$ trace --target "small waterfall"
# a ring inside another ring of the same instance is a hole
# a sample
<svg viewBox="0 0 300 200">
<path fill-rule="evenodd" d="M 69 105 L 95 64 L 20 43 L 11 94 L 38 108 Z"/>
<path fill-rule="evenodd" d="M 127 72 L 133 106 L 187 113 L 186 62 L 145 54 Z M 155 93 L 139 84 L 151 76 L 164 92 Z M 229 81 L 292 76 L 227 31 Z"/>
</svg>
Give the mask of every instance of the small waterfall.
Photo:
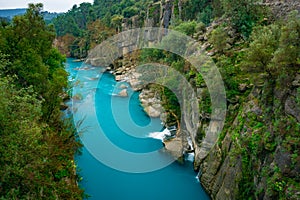
<svg viewBox="0 0 300 200">
<path fill-rule="evenodd" d="M 168 136 L 171 136 L 171 133 L 169 129 L 167 128 L 166 128 L 161 132 L 155 132 L 149 133 L 149 137 L 152 138 L 161 140 L 163 143 L 164 139 Z"/>
</svg>

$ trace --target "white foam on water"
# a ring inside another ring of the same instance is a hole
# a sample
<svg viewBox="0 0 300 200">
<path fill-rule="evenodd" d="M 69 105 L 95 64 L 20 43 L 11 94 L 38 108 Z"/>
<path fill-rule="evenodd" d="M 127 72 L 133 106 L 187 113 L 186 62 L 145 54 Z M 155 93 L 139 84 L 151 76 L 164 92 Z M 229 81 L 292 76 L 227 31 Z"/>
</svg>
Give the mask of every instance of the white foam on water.
<svg viewBox="0 0 300 200">
<path fill-rule="evenodd" d="M 171 136 L 171 132 L 166 128 L 161 132 L 155 132 L 149 133 L 148 137 L 161 140 L 162 141 L 164 140 L 166 136 Z"/>
<path fill-rule="evenodd" d="M 200 183 L 199 177 L 200 175 L 200 171 L 199 171 L 196 177 L 195 177 L 198 183 L 199 182 Z"/>
<path fill-rule="evenodd" d="M 188 153 L 186 157 L 186 160 L 192 162 L 194 161 L 194 153 Z"/>
<path fill-rule="evenodd" d="M 187 139 L 187 141 L 189 146 L 191 150 L 194 150 L 192 140 L 189 136 Z"/>
</svg>

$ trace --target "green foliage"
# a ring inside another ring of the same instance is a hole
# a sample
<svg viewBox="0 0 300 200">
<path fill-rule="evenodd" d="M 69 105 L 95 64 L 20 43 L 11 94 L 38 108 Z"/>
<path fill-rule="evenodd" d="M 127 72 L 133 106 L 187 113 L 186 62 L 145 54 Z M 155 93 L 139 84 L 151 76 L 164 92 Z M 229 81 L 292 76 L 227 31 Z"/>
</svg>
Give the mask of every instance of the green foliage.
<svg viewBox="0 0 300 200">
<path fill-rule="evenodd" d="M 231 23 L 233 27 L 234 28 L 245 37 L 249 37 L 253 27 L 258 19 L 260 18 L 261 14 L 260 8 L 259 4 L 257 4 L 258 0 L 221 0 L 222 2 L 222 6 L 226 15 L 230 17 Z"/>
<path fill-rule="evenodd" d="M 202 116 L 206 116 L 207 114 L 211 114 L 211 101 L 210 94 L 207 88 L 205 88 L 202 93 L 201 96 L 202 99 L 201 100 L 199 104 L 199 108 L 200 112 L 202 115 Z"/>
<path fill-rule="evenodd" d="M 186 51 L 187 40 L 187 36 L 183 34 L 179 34 L 175 32 L 170 32 L 167 36 L 162 39 L 161 44 L 162 48 L 166 50 L 171 51 L 172 49 L 172 53 L 181 54 L 179 55 L 184 55 Z"/>
<path fill-rule="evenodd" d="M 274 56 L 272 60 L 272 64 L 275 69 L 276 65 L 280 65 L 276 68 L 286 69 L 290 71 L 296 72 L 299 68 L 300 62 L 299 64 L 300 50 L 300 19 L 297 11 L 293 11 L 295 12 L 291 12 L 287 20 L 287 22 L 282 22 L 281 29 L 281 35 L 279 40 L 279 44 L 278 48 L 274 54 Z"/>
<path fill-rule="evenodd" d="M 62 53 L 68 53 L 71 57 L 81 58 L 86 57 L 89 49 L 93 48 L 107 38 L 116 32 L 120 32 L 123 18 L 123 12 L 126 7 L 125 14 L 129 15 L 133 14 L 132 9 L 135 11 L 139 11 L 137 6 L 134 6 L 134 1 L 123 1 L 121 2 L 116 0 L 107 2 L 105 1 L 95 1 L 94 6 L 89 3 L 83 3 L 78 6 L 74 5 L 73 8 L 66 13 L 58 16 L 58 17 L 52 20 L 57 34 L 59 36 L 58 41 L 64 45 L 59 49 L 64 49 Z"/>
<path fill-rule="evenodd" d="M 124 9 L 122 13 L 125 18 L 129 18 L 137 14 L 138 12 L 138 8 L 134 7 L 128 7 Z"/>
<path fill-rule="evenodd" d="M 1 186 L 0 197 L 10 199 L 16 198 L 21 199 L 26 199 L 61 198 L 76 199 L 81 198 L 82 192 L 75 183 L 76 177 L 74 177 L 74 165 L 67 164 L 73 160 L 74 150 L 79 146 L 73 137 L 69 137 L 76 134 L 63 124 L 59 127 L 51 127 L 42 120 L 42 101 L 37 99 L 37 94 L 33 92 L 33 88 L 17 89 L 12 78 L 0 78 L 0 133 L 1 137 L 0 144 L 0 151 L 1 155 L 0 162 Z M 55 172 L 61 168 L 66 172 L 65 176 L 57 177 Z M 59 159 L 61 157 L 65 158 L 63 160 Z M 68 179 L 73 182 L 68 183 Z M 71 191 L 67 194 L 65 191 Z"/>
<path fill-rule="evenodd" d="M 255 28 L 251 36 L 252 42 L 251 41 L 248 51 L 247 49 L 244 65 L 249 71 L 261 73 L 263 72 L 267 73 L 269 77 L 278 78 L 281 76 L 283 71 L 287 74 L 293 74 L 299 67 L 298 59 L 300 55 L 300 47 L 299 43 L 300 35 L 300 19 L 296 17 L 296 13 L 292 13 L 288 19 L 287 22 L 274 24 L 267 26 L 259 26 Z"/>
<path fill-rule="evenodd" d="M 167 124 L 170 125 L 179 125 L 180 117 L 181 116 L 180 107 L 178 100 L 176 96 L 170 89 L 163 87 L 162 90 L 162 96 L 163 106 L 164 108 L 167 112 Z M 179 83 L 175 83 L 173 84 L 177 84 Z"/>
<path fill-rule="evenodd" d="M 140 51 L 140 55 L 139 58 L 141 63 L 154 62 L 159 62 L 157 61 L 161 60 L 165 58 L 164 52 L 158 49 L 154 49 L 150 48 L 151 49 L 143 49 Z"/>
<path fill-rule="evenodd" d="M 114 15 L 111 20 L 111 22 L 112 26 L 116 28 L 118 31 L 122 29 L 121 28 L 123 17 L 122 15 Z"/>
<path fill-rule="evenodd" d="M 172 62 L 171 67 L 175 69 L 180 72 L 183 72 L 185 64 L 185 61 L 183 60 L 180 60 Z"/>
<path fill-rule="evenodd" d="M 225 57 L 227 56 L 223 55 L 218 58 L 219 59 L 217 64 L 219 68 L 223 78 L 226 90 L 226 95 L 228 99 L 232 99 L 236 97 L 236 95 L 240 94 L 238 87 L 241 82 L 242 84 L 242 81 L 240 77 L 239 76 L 240 72 L 240 68 L 236 65 L 237 58 L 233 57 L 235 56 L 229 57 Z"/>
<path fill-rule="evenodd" d="M 77 185 L 77 175 L 75 175 L 74 155 L 80 146 L 77 137 L 75 128 L 69 123 L 62 121 L 62 115 L 60 109 L 61 98 L 59 96 L 67 85 L 67 74 L 63 68 L 65 59 L 52 45 L 55 35 L 53 27 L 46 25 L 41 14 L 42 4 L 30 4 L 25 15 L 15 17 L 10 26 L 0 27 L 1 38 L 0 43 L 0 92 L 0 165 L 1 180 L 0 199 L 79 199 L 83 198 L 83 192 Z"/>
<path fill-rule="evenodd" d="M 183 13 L 182 20 L 186 21 L 190 20 L 194 20 L 196 19 L 200 22 L 202 22 L 206 24 L 209 24 L 212 17 L 212 12 L 211 1 L 207 0 L 190 0 L 192 1 L 188 1 L 184 2 L 183 7 Z"/>
<path fill-rule="evenodd" d="M 174 28 L 174 30 L 175 30 L 190 36 L 193 36 L 194 32 L 195 34 L 197 24 L 196 21 L 186 21 L 188 22 L 183 22 L 179 24 L 179 25 Z"/>
<path fill-rule="evenodd" d="M 280 30 L 278 26 L 276 25 L 269 25 L 271 26 L 263 27 L 256 27 L 253 32 L 251 36 L 252 41 L 254 42 L 251 42 L 248 50 L 246 54 L 246 59 L 248 70 L 254 71 L 257 70 L 257 72 L 266 72 L 272 75 L 272 69 L 270 65 L 269 64 L 273 57 L 273 55 L 275 51 L 278 47 L 278 42 L 280 35 Z"/>
<path fill-rule="evenodd" d="M 89 3 L 81 3 L 79 7 L 78 8 L 75 4 L 73 7 L 70 11 L 65 14 L 60 15 L 52 20 L 55 27 L 57 35 L 62 36 L 67 34 L 71 34 L 77 37 L 83 35 L 88 23 L 96 19 L 96 15 L 93 11 L 93 6 Z"/>
<path fill-rule="evenodd" d="M 199 13 L 198 13 L 197 17 L 197 21 L 200 22 L 204 23 L 205 25 L 209 25 L 211 23 L 213 16 L 213 10 L 211 5 L 209 4 Z"/>
<path fill-rule="evenodd" d="M 225 50 L 227 42 L 227 37 L 228 37 L 226 32 L 222 26 L 220 26 L 218 27 L 212 31 L 211 36 L 209 39 L 210 43 L 212 43 L 214 48 L 215 49 L 219 52 L 223 53 L 224 49 Z"/>
<path fill-rule="evenodd" d="M 41 4 L 33 5 L 31 4 L 24 16 L 18 16 L 13 19 L 13 24 L 2 29 L 1 30 L 3 37 L 3 43 L 0 45 L 3 53 L 7 54 L 11 63 L 4 68 L 4 75 L 17 75 L 17 87 L 24 87 L 33 86 L 34 90 L 41 95 L 41 97 L 45 100 L 43 104 L 43 118 L 50 119 L 50 116 L 54 113 L 53 108 L 59 105 L 59 100 L 58 94 L 61 93 L 62 89 L 66 85 L 67 73 L 57 73 L 63 70 L 65 58 L 57 50 L 52 47 L 52 41 L 54 40 L 55 34 L 52 26 L 46 25 L 40 13 L 42 6 Z M 52 105 L 50 109 L 44 109 L 50 105 Z"/>
<path fill-rule="evenodd" d="M 203 22 L 199 22 L 199 24 L 198 22 L 195 28 L 195 31 L 198 32 L 203 32 L 203 34 L 206 30 L 206 26 Z"/>
<path fill-rule="evenodd" d="M 222 0 L 213 0 L 212 3 L 213 17 L 222 17 L 222 16 L 224 13 L 224 9 L 222 5 Z"/>
</svg>

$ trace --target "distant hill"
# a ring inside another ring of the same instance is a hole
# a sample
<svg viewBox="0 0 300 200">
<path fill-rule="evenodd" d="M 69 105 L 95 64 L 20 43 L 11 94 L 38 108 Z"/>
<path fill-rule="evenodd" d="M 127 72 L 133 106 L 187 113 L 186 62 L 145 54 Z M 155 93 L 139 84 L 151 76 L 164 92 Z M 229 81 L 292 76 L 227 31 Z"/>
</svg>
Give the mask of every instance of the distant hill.
<svg viewBox="0 0 300 200">
<path fill-rule="evenodd" d="M 27 9 L 25 8 L 22 8 L 18 9 L 3 9 L 1 10 L 0 8 L 0 18 L 6 18 L 9 22 L 14 16 L 18 15 L 22 15 L 25 14 L 25 13 Z M 43 11 L 42 14 L 43 15 L 46 22 L 49 22 L 54 18 L 61 14 L 62 13 L 51 13 L 47 11 Z"/>
<path fill-rule="evenodd" d="M 26 12 L 26 8 L 20 8 L 18 9 L 6 9 L 0 10 L 0 17 L 5 18 L 11 19 L 15 16 L 18 15 L 22 15 Z"/>
</svg>

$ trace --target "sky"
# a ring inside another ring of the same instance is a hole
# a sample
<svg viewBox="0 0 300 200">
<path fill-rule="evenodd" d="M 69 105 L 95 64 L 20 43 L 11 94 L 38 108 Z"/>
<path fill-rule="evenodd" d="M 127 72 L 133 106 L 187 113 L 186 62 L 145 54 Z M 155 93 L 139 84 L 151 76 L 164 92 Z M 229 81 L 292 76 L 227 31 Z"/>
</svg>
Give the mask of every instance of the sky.
<svg viewBox="0 0 300 200">
<path fill-rule="evenodd" d="M 27 8 L 29 3 L 43 3 L 44 7 L 44 11 L 55 12 L 66 12 L 72 8 L 74 4 L 77 4 L 78 5 L 83 2 L 88 2 L 93 3 L 93 0 L 0 0 L 0 9 L 6 9 L 23 8 Z"/>
</svg>

